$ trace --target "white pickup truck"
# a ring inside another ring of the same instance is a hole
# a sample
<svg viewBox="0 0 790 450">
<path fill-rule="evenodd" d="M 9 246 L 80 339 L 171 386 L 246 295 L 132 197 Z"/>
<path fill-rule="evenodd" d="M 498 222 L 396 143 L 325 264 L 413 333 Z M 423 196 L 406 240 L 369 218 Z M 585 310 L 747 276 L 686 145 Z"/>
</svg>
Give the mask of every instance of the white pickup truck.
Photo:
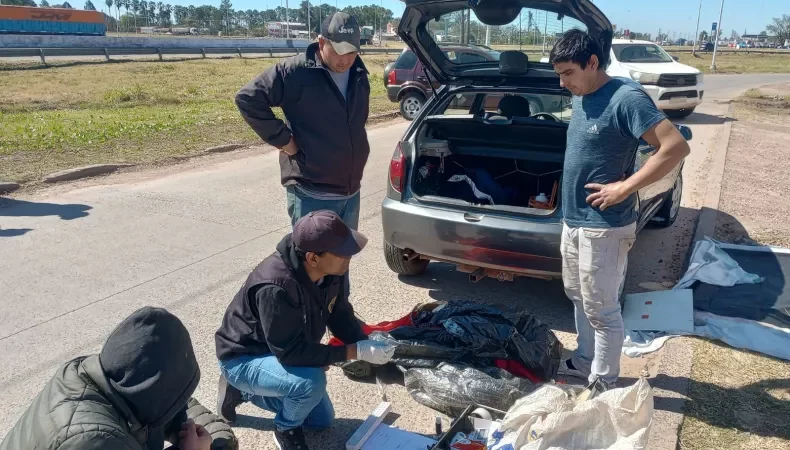
<svg viewBox="0 0 790 450">
<path fill-rule="evenodd" d="M 606 72 L 611 76 L 630 78 L 640 83 L 656 104 L 662 110 L 671 118 L 683 118 L 689 116 L 702 101 L 704 92 L 703 75 L 698 69 L 680 63 L 657 44 L 647 41 L 616 39 L 612 42 L 609 67 Z"/>
<path fill-rule="evenodd" d="M 688 117 L 702 101 L 704 93 L 703 74 L 698 69 L 680 63 L 657 44 L 647 41 L 614 39 L 610 55 L 610 64 L 606 71 L 610 76 L 629 78 L 639 82 L 660 109 L 664 111 L 669 117 L 678 119 Z M 539 61 L 549 63 L 549 57 L 544 57 Z"/>
</svg>

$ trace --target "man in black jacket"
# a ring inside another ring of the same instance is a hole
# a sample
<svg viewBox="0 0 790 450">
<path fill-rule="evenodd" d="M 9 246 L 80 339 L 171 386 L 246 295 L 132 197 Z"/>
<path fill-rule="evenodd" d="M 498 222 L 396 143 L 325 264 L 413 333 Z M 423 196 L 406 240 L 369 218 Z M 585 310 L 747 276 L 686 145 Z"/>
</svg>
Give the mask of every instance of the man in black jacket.
<svg viewBox="0 0 790 450">
<path fill-rule="evenodd" d="M 347 271 L 351 257 L 361 251 L 367 241 L 364 236 L 346 226 L 337 213 L 323 210 L 309 213 L 295 224 L 293 231 L 280 242 L 275 253 L 268 257 L 254 269 L 230 304 L 215 336 L 216 350 L 222 375 L 219 385 L 218 411 L 227 421 L 235 421 L 235 408 L 244 401 L 249 401 L 261 408 L 275 413 L 275 442 L 283 450 L 307 450 L 302 428 L 328 428 L 334 417 L 334 409 L 326 391 L 325 368 L 334 363 L 357 359 L 376 364 L 386 364 L 395 353 L 392 346 L 367 339 L 355 315 L 341 278 Z M 347 346 L 336 347 L 320 344 L 327 328 Z"/>
<path fill-rule="evenodd" d="M 318 42 L 310 45 L 304 53 L 283 60 L 265 71 L 237 93 L 236 103 L 243 117 L 261 139 L 280 150 L 281 183 L 286 187 L 288 211 L 293 223 L 309 212 L 324 209 L 336 212 L 351 229 L 358 229 L 360 202 L 359 193 L 363 171 L 370 153 L 365 126 L 368 117 L 370 89 L 367 70 L 358 55 L 360 44 L 360 28 L 354 17 L 342 12 L 335 12 L 324 20 Z M 282 107 L 286 121 L 277 119 L 271 107 Z"/>
<path fill-rule="evenodd" d="M 161 308 L 143 307 L 128 317 L 110 334 L 100 354 L 78 357 L 61 366 L 39 395 L 33 401 L 0 445 L 1 450 L 162 450 L 166 440 L 181 450 L 238 449 L 232 430 L 190 398 L 200 380 L 200 372 L 188 331 L 178 318 Z M 210 433 L 187 418 L 195 419 L 214 431 Z"/>
</svg>

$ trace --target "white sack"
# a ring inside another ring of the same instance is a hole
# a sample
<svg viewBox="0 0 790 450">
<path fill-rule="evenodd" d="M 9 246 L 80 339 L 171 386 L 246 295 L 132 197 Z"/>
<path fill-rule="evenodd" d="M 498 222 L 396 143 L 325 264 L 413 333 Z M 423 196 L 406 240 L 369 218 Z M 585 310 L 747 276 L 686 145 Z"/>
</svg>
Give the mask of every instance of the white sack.
<svg viewBox="0 0 790 450">
<path fill-rule="evenodd" d="M 634 386 L 614 389 L 603 393 L 592 399 L 576 404 L 578 390 L 565 386 L 547 384 L 520 400 L 510 409 L 499 428 L 489 437 L 488 450 L 552 450 L 556 449 L 579 450 L 607 449 L 614 450 L 637 450 L 646 448 L 653 414 L 653 392 L 645 378 L 640 378 Z"/>
</svg>

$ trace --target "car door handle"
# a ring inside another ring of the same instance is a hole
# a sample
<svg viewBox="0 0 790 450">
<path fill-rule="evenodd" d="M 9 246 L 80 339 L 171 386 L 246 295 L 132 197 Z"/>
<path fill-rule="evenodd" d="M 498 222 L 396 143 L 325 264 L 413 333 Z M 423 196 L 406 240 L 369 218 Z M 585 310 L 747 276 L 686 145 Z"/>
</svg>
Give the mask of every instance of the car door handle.
<svg viewBox="0 0 790 450">
<path fill-rule="evenodd" d="M 479 222 L 483 219 L 483 215 L 472 214 L 470 213 L 465 213 L 464 215 L 464 219 L 469 222 Z"/>
</svg>

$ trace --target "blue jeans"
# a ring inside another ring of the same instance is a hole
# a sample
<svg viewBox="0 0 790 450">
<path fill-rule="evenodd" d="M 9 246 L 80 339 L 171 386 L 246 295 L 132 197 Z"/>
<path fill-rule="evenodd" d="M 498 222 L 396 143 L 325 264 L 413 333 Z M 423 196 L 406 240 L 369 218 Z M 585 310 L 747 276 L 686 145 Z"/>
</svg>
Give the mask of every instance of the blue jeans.
<svg viewBox="0 0 790 450">
<path fill-rule="evenodd" d="M 347 226 L 352 229 L 357 230 L 359 221 L 360 209 L 360 194 L 359 192 L 352 197 L 346 200 L 323 200 L 315 199 L 306 195 L 301 192 L 294 186 L 286 186 L 288 212 L 293 225 L 302 217 L 314 211 L 321 210 L 329 210 L 338 214 Z"/>
<path fill-rule="evenodd" d="M 274 355 L 257 356 L 245 355 L 226 361 L 219 361 L 220 370 L 228 383 L 242 392 L 243 399 L 265 410 L 275 413 L 274 424 L 278 430 L 283 431 L 303 426 L 309 429 L 324 429 L 330 427 L 334 419 L 334 409 L 326 389 L 326 375 L 324 369 L 319 367 L 297 367 L 283 366 Z"/>
</svg>

